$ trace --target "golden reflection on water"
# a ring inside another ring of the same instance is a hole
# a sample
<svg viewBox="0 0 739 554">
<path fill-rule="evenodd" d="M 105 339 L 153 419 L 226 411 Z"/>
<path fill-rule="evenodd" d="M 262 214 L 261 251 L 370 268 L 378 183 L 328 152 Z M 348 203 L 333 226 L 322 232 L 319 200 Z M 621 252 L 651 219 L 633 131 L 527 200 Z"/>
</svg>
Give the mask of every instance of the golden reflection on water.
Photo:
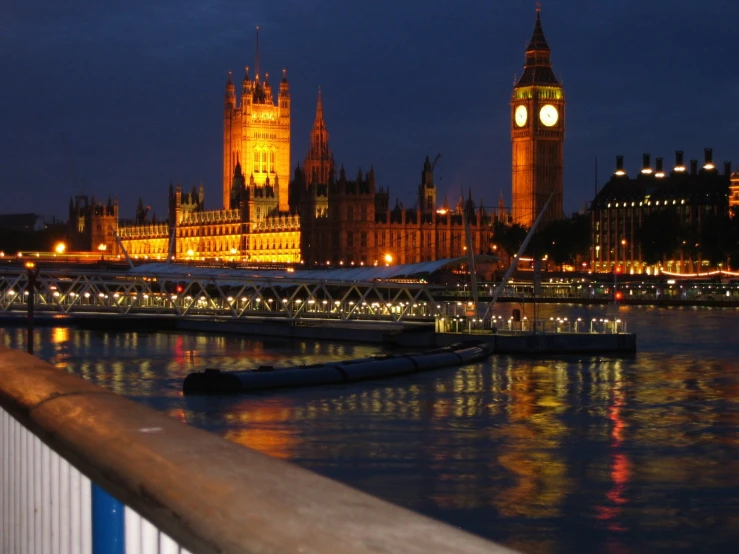
<svg viewBox="0 0 739 554">
<path fill-rule="evenodd" d="M 61 344 L 66 343 L 69 339 L 69 329 L 65 327 L 57 327 L 52 330 L 52 343 L 57 344 Z"/>
<path fill-rule="evenodd" d="M 295 455 L 295 451 L 300 445 L 297 430 L 286 424 L 291 420 L 293 414 L 292 406 L 274 401 L 267 401 L 251 405 L 248 412 L 241 412 L 236 416 L 241 420 L 238 425 L 228 430 L 225 434 L 225 438 L 234 442 L 261 452 L 276 458 L 289 459 Z"/>
</svg>

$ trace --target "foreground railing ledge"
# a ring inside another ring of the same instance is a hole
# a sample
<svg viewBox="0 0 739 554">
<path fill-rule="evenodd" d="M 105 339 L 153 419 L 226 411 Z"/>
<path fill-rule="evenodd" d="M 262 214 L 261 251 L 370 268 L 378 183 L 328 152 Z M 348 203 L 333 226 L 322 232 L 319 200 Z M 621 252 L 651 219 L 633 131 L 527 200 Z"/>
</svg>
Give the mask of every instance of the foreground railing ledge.
<svg viewBox="0 0 739 554">
<path fill-rule="evenodd" d="M 336 552 L 359 553 L 440 553 L 457 552 L 465 554 L 512 552 L 504 547 L 394 505 L 298 467 L 229 442 L 217 436 L 187 425 L 51 366 L 34 357 L 0 346 L 0 406 L 81 472 L 193 553 L 315 553 Z"/>
</svg>

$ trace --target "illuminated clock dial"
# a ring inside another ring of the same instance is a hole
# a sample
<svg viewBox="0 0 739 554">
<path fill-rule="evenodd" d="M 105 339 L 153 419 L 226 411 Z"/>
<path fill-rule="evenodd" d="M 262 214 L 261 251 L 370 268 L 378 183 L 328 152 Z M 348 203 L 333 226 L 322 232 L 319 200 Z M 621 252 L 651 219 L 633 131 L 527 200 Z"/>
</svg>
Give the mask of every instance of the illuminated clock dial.
<svg viewBox="0 0 739 554">
<path fill-rule="evenodd" d="M 540 119 L 543 124 L 548 127 L 554 126 L 558 120 L 558 112 L 555 106 L 548 104 L 542 107 L 540 111 Z"/>
<path fill-rule="evenodd" d="M 527 108 L 523 105 L 519 105 L 515 110 L 515 114 L 514 118 L 517 126 L 520 127 L 524 126 L 527 120 Z"/>
</svg>

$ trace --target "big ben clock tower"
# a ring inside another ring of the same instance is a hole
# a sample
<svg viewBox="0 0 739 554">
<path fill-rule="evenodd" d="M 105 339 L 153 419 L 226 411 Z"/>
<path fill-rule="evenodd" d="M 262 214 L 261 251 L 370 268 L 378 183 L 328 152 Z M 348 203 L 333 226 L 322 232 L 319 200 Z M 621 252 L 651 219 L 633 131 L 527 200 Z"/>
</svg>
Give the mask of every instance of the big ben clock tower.
<svg viewBox="0 0 739 554">
<path fill-rule="evenodd" d="M 540 17 L 540 8 L 537 6 L 537 17 L 534 32 L 526 51 L 526 59 L 523 74 L 514 87 L 511 102 L 512 172 L 512 209 L 513 221 L 527 227 L 531 227 L 550 195 L 554 195 L 548 207 L 541 226 L 563 217 L 563 152 L 565 128 L 565 94 L 554 74 L 550 59 L 550 50 L 543 33 Z"/>
</svg>

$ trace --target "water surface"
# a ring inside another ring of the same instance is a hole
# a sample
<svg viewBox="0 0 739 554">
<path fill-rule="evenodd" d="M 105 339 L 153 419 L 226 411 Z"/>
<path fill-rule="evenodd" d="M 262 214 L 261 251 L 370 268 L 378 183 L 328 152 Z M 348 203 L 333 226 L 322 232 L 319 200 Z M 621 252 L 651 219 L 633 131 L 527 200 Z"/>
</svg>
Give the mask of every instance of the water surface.
<svg viewBox="0 0 739 554">
<path fill-rule="evenodd" d="M 383 498 L 527 552 L 734 552 L 739 541 L 739 361 L 735 337 L 739 316 L 737 309 L 621 307 L 618 314 L 638 336 L 638 352 L 633 358 L 589 357 L 497 357 L 469 366 L 355 385 L 331 386 L 228 397 L 183 397 L 181 383 L 188 372 L 208 367 L 236 369 L 266 365 L 292 365 L 365 356 L 381 352 L 379 346 L 165 333 L 109 333 L 60 328 L 39 329 L 35 340 L 38 354 L 57 366 L 232 441 L 293 462 Z M 613 307 L 543 306 L 537 317 L 565 315 L 571 318 L 614 317 Z M 24 330 L 0 329 L 0 344 L 25 349 Z M 508 315 L 513 305 L 502 305 L 499 312 Z"/>
</svg>

